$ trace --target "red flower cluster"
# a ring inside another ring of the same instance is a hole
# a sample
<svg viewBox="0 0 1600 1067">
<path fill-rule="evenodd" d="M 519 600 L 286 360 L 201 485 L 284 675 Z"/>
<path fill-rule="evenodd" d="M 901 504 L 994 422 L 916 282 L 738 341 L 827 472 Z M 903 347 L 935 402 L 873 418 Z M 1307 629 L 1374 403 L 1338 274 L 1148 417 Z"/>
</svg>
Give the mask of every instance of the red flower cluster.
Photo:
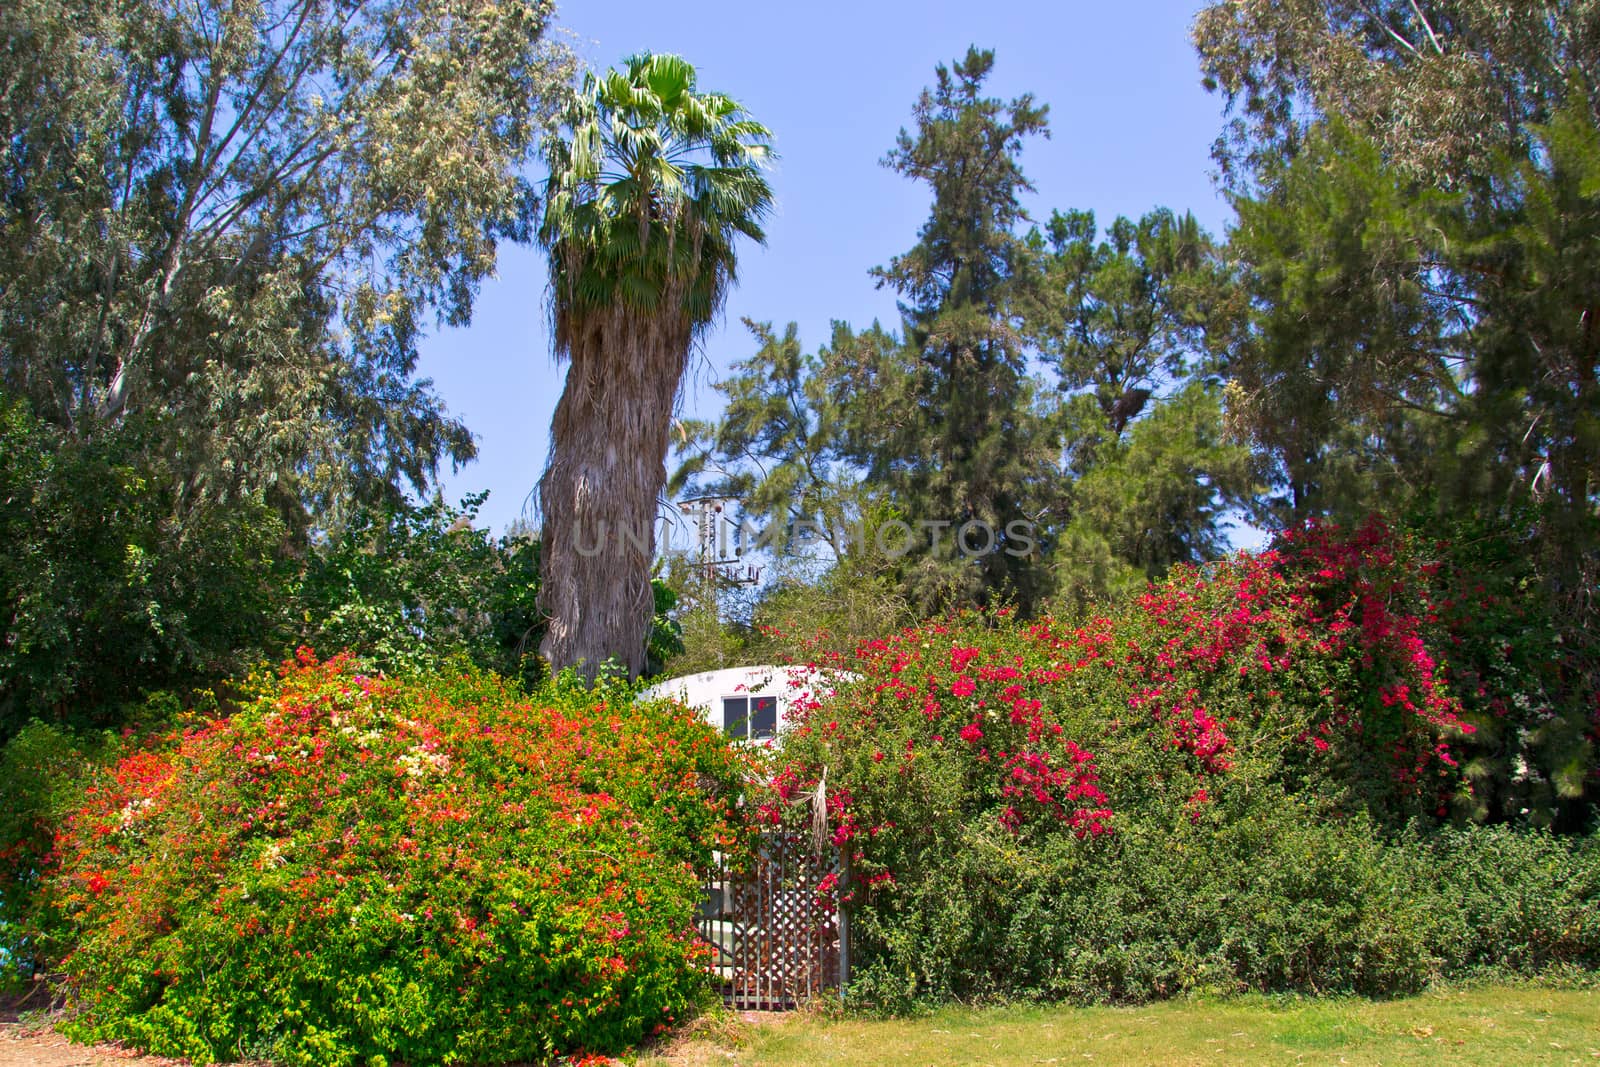
<svg viewBox="0 0 1600 1067">
<path fill-rule="evenodd" d="M 1072 827 L 1080 837 L 1110 832 L 1111 811 L 1106 805 L 1108 800 L 1099 787 L 1093 757 L 1069 740 L 1065 747 L 1070 765 L 1052 766 L 1047 755 L 1036 752 L 1013 753 L 1005 762 L 1011 780 L 1002 787 L 1001 794 L 1010 801 L 1000 816 L 1001 824 L 1016 832 L 1025 818 L 1015 805 L 1033 803 Z"/>
</svg>

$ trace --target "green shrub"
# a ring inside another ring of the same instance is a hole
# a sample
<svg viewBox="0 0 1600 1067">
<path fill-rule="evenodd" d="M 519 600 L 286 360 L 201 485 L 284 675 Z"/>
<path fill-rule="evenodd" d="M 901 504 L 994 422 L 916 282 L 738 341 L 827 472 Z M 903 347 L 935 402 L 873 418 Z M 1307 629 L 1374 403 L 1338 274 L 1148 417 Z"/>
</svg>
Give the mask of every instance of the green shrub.
<svg viewBox="0 0 1600 1067">
<path fill-rule="evenodd" d="M 278 515 L 261 496 L 221 503 L 187 500 L 177 491 L 186 479 L 151 456 L 150 438 L 160 430 L 149 418 L 133 417 L 86 440 L 63 434 L 33 417 L 25 406 L 0 394 L 0 605 L 0 743 L 37 718 L 80 728 L 120 726 L 150 691 L 202 685 L 245 669 L 275 641 L 280 585 L 289 572 L 281 555 L 286 530 Z"/>
<path fill-rule="evenodd" d="M 1394 848 L 1397 863 L 1407 865 L 1411 894 L 1430 901 L 1431 933 L 1444 973 L 1459 974 L 1485 971 L 1500 975 L 1533 976 L 1550 969 L 1600 969 L 1600 833 L 1584 838 L 1561 837 L 1542 830 L 1501 826 L 1446 828 L 1425 836 L 1407 835 Z"/>
<path fill-rule="evenodd" d="M 507 536 L 497 540 L 473 524 L 487 493 L 467 497 L 458 510 L 437 499 L 424 505 L 389 504 L 358 507 L 337 530 L 314 545 L 289 596 L 293 621 L 288 649 L 298 645 L 353 652 L 375 669 L 393 674 L 435 669 L 454 658 L 466 658 L 482 668 L 531 683 L 541 675 L 536 653 L 544 626 L 535 606 L 539 588 L 539 542 L 529 537 Z"/>
<path fill-rule="evenodd" d="M 345 658 L 318 664 L 307 653 L 243 711 L 124 758 L 92 784 L 58 838 L 60 864 L 49 885 L 52 904 L 72 931 L 72 951 L 62 962 L 73 1013 L 66 1032 L 85 1041 L 111 1039 L 204 1062 L 255 1056 L 289 1064 L 508 1062 L 579 1050 L 619 1051 L 699 1004 L 708 987 L 692 924 L 709 850 L 731 843 L 727 819 L 741 768 L 718 734 L 680 706 L 633 706 L 628 690 L 590 692 L 564 684 L 524 697 L 505 683 L 470 672 L 396 681 L 362 676 Z"/>
<path fill-rule="evenodd" d="M 55 932 L 49 913 L 40 907 L 37 892 L 48 867 L 55 831 L 82 797 L 83 782 L 97 762 L 103 762 L 120 747 L 115 735 L 104 731 L 79 734 L 61 725 L 34 722 L 25 727 L 0 750 L 0 991 L 19 992 L 42 970 Z"/>
<path fill-rule="evenodd" d="M 1430 901 L 1416 899 L 1363 818 L 1344 824 L 1317 822 L 1303 807 L 1282 797 L 1245 819 L 1223 823 L 1129 824 L 1084 844 L 1061 837 L 1026 853 L 992 836 L 954 852 L 938 878 L 907 879 L 892 908 L 865 907 L 856 922 L 864 944 L 874 947 L 851 987 L 857 1002 L 901 1010 L 920 1000 L 1020 998 L 1087 1002 L 1148 1000 L 1186 992 L 1343 991 L 1377 994 L 1416 990 L 1435 973 L 1436 958 L 1428 942 Z"/>
<path fill-rule="evenodd" d="M 458 510 L 438 499 L 423 505 L 395 503 L 357 507 L 338 529 L 313 546 L 295 582 L 286 588 L 290 635 L 285 650 L 301 645 L 352 652 L 375 669 L 394 674 L 432 670 L 464 657 L 480 668 L 532 685 L 542 679 L 546 669 L 538 654 L 546 623 L 537 605 L 541 578 L 541 542 L 522 531 L 497 538 L 474 526 L 486 492 L 466 497 Z M 677 623 L 668 616 L 677 598 L 661 581 L 654 581 L 655 613 L 649 637 L 647 673 L 658 673 L 665 658 L 681 650 Z"/>
<path fill-rule="evenodd" d="M 1414 992 L 1433 980 L 1594 972 L 1600 962 L 1600 838 L 1567 840 L 1536 830 L 1489 827 L 1452 828 L 1388 843 L 1362 816 L 1340 823 L 1318 821 L 1298 803 L 1278 797 L 1244 818 L 1224 823 L 1128 824 L 1086 845 L 1060 838 L 1027 853 L 992 836 L 950 853 L 937 878 L 905 879 L 893 909 L 859 908 L 855 920 L 864 959 L 850 990 L 856 1004 L 884 1011 L 955 999 L 1037 999 L 1081 1002 L 1142 1001 L 1190 992 L 1229 993 L 1252 991 L 1348 992 L 1379 996 Z"/>
</svg>

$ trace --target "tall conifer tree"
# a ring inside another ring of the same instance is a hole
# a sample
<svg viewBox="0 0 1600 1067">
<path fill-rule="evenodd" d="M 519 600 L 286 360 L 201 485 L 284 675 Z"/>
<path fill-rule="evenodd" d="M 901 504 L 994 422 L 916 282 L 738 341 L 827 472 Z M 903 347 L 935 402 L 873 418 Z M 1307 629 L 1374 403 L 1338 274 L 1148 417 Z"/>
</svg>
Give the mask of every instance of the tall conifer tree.
<svg viewBox="0 0 1600 1067">
<path fill-rule="evenodd" d="M 1045 593 L 1047 577 L 1036 539 L 1009 535 L 1037 518 L 1057 480 L 1050 435 L 1039 432 L 1018 317 L 1028 252 L 1016 229 L 1027 219 L 1019 197 L 1032 189 L 1018 160 L 1027 138 L 1048 135 L 1047 108 L 1027 93 L 1009 102 L 983 95 L 983 85 L 994 67 L 994 53 L 972 47 L 957 64 L 937 67 L 935 86 L 923 92 L 914 109 L 914 129 L 903 130 L 884 164 L 932 189 L 933 203 L 916 245 L 873 273 L 900 295 L 906 345 L 892 367 L 876 368 L 872 403 L 857 408 L 856 435 L 871 478 L 885 484 L 908 521 L 950 522 L 942 537 L 917 538 L 907 563 L 909 591 L 927 607 L 940 600 L 981 603 L 1010 598 L 1026 611 Z M 955 545 L 963 525 L 972 523 L 965 548 L 993 550 L 975 555 Z"/>
</svg>

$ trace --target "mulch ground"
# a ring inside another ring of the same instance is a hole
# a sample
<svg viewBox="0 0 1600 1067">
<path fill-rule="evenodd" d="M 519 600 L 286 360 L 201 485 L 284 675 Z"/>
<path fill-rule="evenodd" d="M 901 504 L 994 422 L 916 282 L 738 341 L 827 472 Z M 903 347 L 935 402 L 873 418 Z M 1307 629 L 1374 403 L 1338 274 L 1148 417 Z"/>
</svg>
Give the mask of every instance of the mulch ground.
<svg viewBox="0 0 1600 1067">
<path fill-rule="evenodd" d="M 181 1061 L 146 1056 L 112 1046 L 85 1046 L 73 1044 L 51 1028 L 48 1021 L 49 989 L 42 981 L 28 997 L 0 1003 L 0 1067 L 151 1067 L 183 1067 Z"/>
<path fill-rule="evenodd" d="M 4 1019 L 0 1024 L 0 1067 L 182 1067 L 181 1061 L 145 1056 L 111 1046 L 88 1047 L 74 1044 L 47 1027 Z"/>
</svg>

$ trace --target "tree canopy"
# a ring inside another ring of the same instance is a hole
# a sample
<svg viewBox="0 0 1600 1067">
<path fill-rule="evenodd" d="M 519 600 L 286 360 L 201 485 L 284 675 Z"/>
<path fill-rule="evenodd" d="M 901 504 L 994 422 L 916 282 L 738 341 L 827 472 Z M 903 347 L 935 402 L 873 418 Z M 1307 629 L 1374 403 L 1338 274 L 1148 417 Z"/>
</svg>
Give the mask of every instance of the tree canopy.
<svg viewBox="0 0 1600 1067">
<path fill-rule="evenodd" d="M 317 625 L 288 615 L 307 560 L 381 513 L 408 512 L 408 494 L 429 494 L 440 466 L 473 457 L 473 436 L 416 370 L 419 340 L 434 322 L 463 325 L 503 242 L 530 240 L 537 196 L 524 175 L 540 136 L 569 95 L 574 58 L 549 36 L 549 0 L 481 4 L 467 0 L 268 0 L 245 4 L 19 0 L 0 12 L 0 370 L 0 523 L 8 547 L 0 572 L 0 736 L 35 713 L 82 722 L 113 722 L 147 691 L 216 681 L 280 651 Z"/>
<path fill-rule="evenodd" d="M 493 270 L 498 243 L 529 237 L 536 197 L 521 172 L 565 92 L 573 60 L 547 38 L 549 1 L 389 0 L 361 5 L 324 0 L 272 0 L 244 5 L 178 4 L 154 0 L 104 6 L 22 0 L 0 16 L 0 114 L 8 134 L 0 148 L 0 384 L 61 432 L 86 438 L 123 419 L 145 417 L 178 482 L 178 507 L 269 489 L 283 505 L 318 509 L 425 488 L 442 461 L 461 463 L 475 454 L 471 433 L 415 375 L 417 342 L 432 318 L 465 324 L 479 282 Z"/>
</svg>

